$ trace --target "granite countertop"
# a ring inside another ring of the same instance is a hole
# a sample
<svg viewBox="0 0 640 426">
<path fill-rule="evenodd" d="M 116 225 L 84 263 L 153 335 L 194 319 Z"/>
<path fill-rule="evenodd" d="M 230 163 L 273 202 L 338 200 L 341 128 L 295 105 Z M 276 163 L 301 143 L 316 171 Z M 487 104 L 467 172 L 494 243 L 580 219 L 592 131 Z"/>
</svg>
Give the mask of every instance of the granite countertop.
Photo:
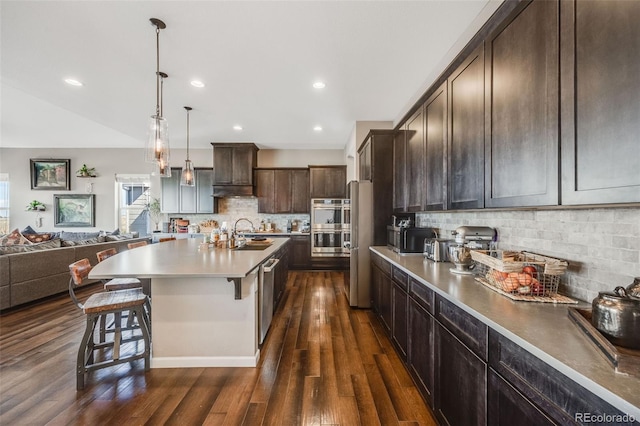
<svg viewBox="0 0 640 426">
<path fill-rule="evenodd" d="M 188 238 L 149 245 L 124 251 L 103 261 L 95 266 L 89 275 L 91 279 L 135 277 L 144 278 L 187 277 L 191 278 L 204 277 L 215 277 L 240 278 L 244 277 L 279 250 L 289 240 L 284 238 L 275 239 L 269 247 L 263 250 L 237 250 L 224 248 L 204 249 L 199 248 L 202 240 L 194 238 Z"/>
<path fill-rule="evenodd" d="M 589 340 L 568 317 L 568 306 L 586 307 L 590 306 L 583 302 L 578 305 L 572 305 L 513 301 L 475 281 L 473 276 L 452 274 L 449 270 L 453 265 L 449 263 L 437 263 L 426 259 L 422 256 L 401 256 L 382 246 L 376 246 L 369 249 L 392 263 L 407 271 L 411 276 L 425 283 L 438 294 L 494 329 L 623 412 L 640 419 L 640 378 L 636 378 L 616 372 Z"/>
</svg>

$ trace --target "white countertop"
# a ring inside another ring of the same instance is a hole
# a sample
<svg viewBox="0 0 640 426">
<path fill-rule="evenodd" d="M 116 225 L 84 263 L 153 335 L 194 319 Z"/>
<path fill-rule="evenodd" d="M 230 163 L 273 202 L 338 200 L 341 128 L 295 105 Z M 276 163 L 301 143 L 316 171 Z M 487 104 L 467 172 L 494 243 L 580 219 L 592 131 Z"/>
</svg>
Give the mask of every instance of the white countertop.
<svg viewBox="0 0 640 426">
<path fill-rule="evenodd" d="M 241 278 L 247 275 L 287 243 L 288 238 L 280 238 L 274 239 L 272 244 L 264 250 L 236 250 L 223 248 L 209 249 L 200 249 L 199 247 L 203 240 L 199 238 L 188 238 L 149 245 L 122 252 L 96 265 L 90 273 L 89 278 L 94 279 L 127 277 L 148 278 L 187 277 L 195 278 L 200 277 L 214 277 Z"/>
<path fill-rule="evenodd" d="M 568 316 L 568 306 L 586 307 L 584 303 L 580 305 L 567 305 L 513 301 L 475 281 L 473 277 L 454 274 L 448 271 L 453 265 L 449 263 L 437 263 L 426 259 L 422 256 L 401 256 L 382 246 L 369 248 L 389 261 L 405 270 L 413 277 L 425 283 L 438 294 L 478 319 L 622 411 L 640 420 L 640 379 L 617 373 L 572 321 Z"/>
</svg>

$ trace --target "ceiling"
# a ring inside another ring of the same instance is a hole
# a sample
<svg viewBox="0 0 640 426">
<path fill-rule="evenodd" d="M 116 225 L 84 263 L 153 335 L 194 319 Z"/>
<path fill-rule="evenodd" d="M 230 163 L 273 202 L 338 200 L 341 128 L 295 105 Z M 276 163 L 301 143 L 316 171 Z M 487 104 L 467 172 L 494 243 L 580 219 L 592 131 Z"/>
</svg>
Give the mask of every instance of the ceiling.
<svg viewBox="0 0 640 426">
<path fill-rule="evenodd" d="M 160 32 L 160 70 L 169 75 L 164 84 L 164 116 L 168 119 L 172 147 L 186 147 L 186 113 L 182 106 L 191 106 L 190 139 L 191 148 L 208 148 L 210 142 L 254 142 L 263 149 L 344 149 L 357 121 L 396 121 L 406 112 L 433 79 L 451 59 L 451 49 L 465 37 L 488 7 L 489 0 L 452 1 L 21 1 L 1 1 L 1 147 L 143 147 L 148 117 L 154 113 L 156 101 L 156 33 L 148 18 L 160 18 L 168 26 Z M 72 87 L 62 81 L 70 76 L 84 83 L 83 87 Z M 189 84 L 194 78 L 203 81 L 206 87 L 199 89 Z M 327 84 L 323 90 L 314 89 L 311 84 L 320 80 Z M 243 131 L 234 130 L 233 125 L 242 125 Z"/>
</svg>

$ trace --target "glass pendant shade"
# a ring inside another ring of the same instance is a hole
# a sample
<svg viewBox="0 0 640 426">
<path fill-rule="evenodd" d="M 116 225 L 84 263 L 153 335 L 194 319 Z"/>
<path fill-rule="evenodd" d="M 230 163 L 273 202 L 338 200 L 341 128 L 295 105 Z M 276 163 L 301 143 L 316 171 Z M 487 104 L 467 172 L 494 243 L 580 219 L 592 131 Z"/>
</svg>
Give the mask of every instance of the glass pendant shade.
<svg viewBox="0 0 640 426">
<path fill-rule="evenodd" d="M 149 122 L 147 143 L 145 159 L 147 162 L 154 163 L 158 163 L 163 155 L 163 151 L 168 151 L 169 147 L 168 124 L 167 120 L 160 116 L 155 115 L 150 117 Z"/>
<path fill-rule="evenodd" d="M 192 163 L 190 160 L 186 160 L 185 163 L 184 168 L 182 169 L 180 185 L 185 186 L 195 186 L 194 172 Z"/>
</svg>

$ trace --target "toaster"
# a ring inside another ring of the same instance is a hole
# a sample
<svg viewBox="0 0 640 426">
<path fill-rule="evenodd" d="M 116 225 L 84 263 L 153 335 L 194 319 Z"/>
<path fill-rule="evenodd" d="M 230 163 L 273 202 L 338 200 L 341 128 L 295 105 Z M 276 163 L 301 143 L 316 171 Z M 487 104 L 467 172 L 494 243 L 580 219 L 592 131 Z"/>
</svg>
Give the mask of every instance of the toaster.
<svg viewBox="0 0 640 426">
<path fill-rule="evenodd" d="M 426 238 L 424 242 L 424 246 L 423 255 L 428 259 L 432 260 L 436 262 L 444 262 L 448 261 L 448 245 L 454 241 L 452 240 L 440 238 Z"/>
</svg>

